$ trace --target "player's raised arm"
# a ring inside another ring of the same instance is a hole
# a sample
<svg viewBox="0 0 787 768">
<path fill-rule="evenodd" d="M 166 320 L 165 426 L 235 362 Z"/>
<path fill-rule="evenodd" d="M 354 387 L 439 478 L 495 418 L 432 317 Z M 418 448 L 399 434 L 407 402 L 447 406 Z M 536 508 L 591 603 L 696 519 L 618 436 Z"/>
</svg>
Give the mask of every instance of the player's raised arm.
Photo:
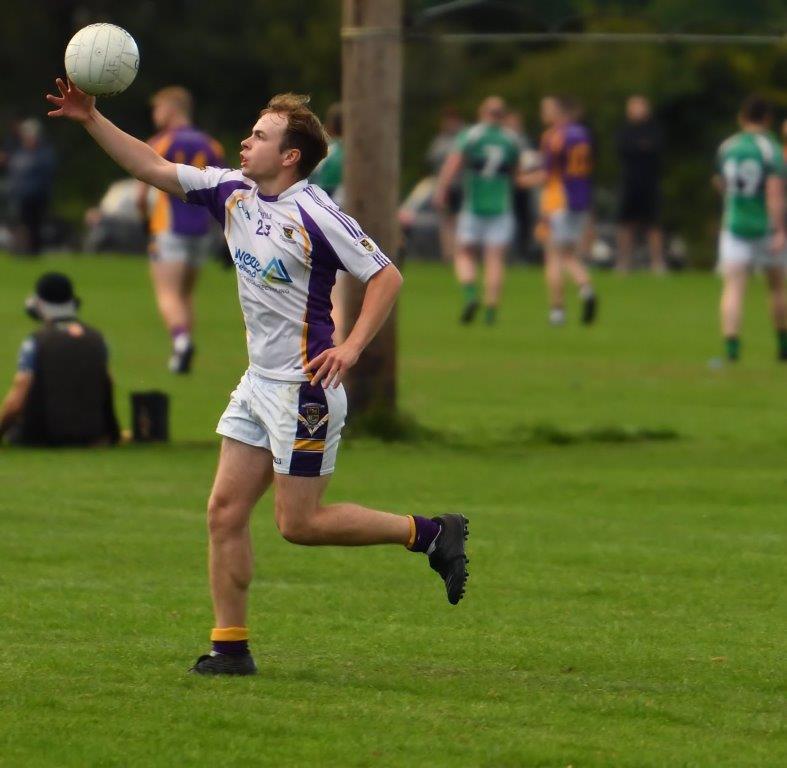
<svg viewBox="0 0 787 768">
<path fill-rule="evenodd" d="M 71 82 L 56 78 L 56 84 L 60 95 L 47 94 L 46 99 L 57 107 L 47 113 L 51 117 L 64 117 L 81 123 L 106 153 L 131 175 L 144 182 L 171 194 L 183 197 L 184 191 L 179 181 L 175 164 L 164 159 L 145 143 L 122 131 L 98 111 L 95 104 L 95 97 L 84 93 Z"/>
</svg>

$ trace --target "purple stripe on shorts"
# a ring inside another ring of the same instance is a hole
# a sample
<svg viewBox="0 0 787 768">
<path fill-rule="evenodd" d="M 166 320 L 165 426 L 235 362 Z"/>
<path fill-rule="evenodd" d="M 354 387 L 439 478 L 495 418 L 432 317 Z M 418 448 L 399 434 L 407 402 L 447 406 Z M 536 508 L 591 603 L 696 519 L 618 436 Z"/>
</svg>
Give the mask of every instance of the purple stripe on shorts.
<svg viewBox="0 0 787 768">
<path fill-rule="evenodd" d="M 313 386 L 308 381 L 300 385 L 298 408 L 299 419 L 296 428 L 296 439 L 327 440 L 328 420 L 310 432 L 310 424 L 317 426 L 329 412 L 326 394 L 321 385 Z M 323 452 L 293 450 L 288 474 L 308 477 L 319 476 L 322 465 Z"/>
<path fill-rule="evenodd" d="M 226 201 L 233 192 L 239 189 L 250 189 L 250 185 L 238 180 L 230 180 L 219 184 L 216 186 L 187 192 L 186 199 L 188 203 L 205 206 L 224 229 L 225 223 L 225 205 Z"/>
<path fill-rule="evenodd" d="M 312 243 L 311 260 L 311 271 L 308 287 L 305 322 L 307 323 L 307 359 L 311 360 L 325 350 L 333 346 L 334 323 L 331 317 L 331 290 L 335 282 L 337 269 L 344 269 L 333 248 L 318 225 L 297 202 L 298 207 L 304 226 L 309 234 Z"/>
</svg>

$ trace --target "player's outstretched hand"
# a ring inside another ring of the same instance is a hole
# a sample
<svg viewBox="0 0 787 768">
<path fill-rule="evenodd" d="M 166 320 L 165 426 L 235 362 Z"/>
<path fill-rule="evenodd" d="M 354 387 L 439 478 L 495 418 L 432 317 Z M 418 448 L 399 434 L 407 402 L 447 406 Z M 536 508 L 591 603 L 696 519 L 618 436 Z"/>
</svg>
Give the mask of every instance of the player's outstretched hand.
<svg viewBox="0 0 787 768">
<path fill-rule="evenodd" d="M 49 117 L 65 117 L 80 122 L 86 122 L 95 108 L 95 97 L 87 94 L 82 91 L 69 80 L 64 82 L 60 77 L 55 80 L 60 95 L 47 94 L 46 99 L 57 108 L 48 112 Z"/>
<path fill-rule="evenodd" d="M 358 360 L 359 352 L 345 343 L 333 348 L 324 351 L 316 357 L 305 367 L 306 371 L 316 371 L 311 381 L 312 386 L 316 386 L 321 381 L 323 388 L 327 388 L 332 384 L 335 389 L 341 384 L 345 374 Z"/>
</svg>

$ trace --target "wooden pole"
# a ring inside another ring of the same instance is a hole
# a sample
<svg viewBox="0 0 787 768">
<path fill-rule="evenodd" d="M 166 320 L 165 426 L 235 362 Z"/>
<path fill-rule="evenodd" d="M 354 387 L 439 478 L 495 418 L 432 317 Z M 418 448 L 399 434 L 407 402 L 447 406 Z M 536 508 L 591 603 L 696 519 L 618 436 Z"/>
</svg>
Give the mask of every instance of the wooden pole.
<svg viewBox="0 0 787 768">
<path fill-rule="evenodd" d="M 344 149 L 344 208 L 377 243 L 384 253 L 395 263 L 398 243 L 397 211 L 399 200 L 401 83 L 402 75 L 401 29 L 402 17 L 401 0 L 343 0 L 342 35 L 342 93 Z M 394 415 L 396 407 L 396 308 L 349 374 L 347 385 L 351 416 L 356 417 L 376 413 Z M 360 311 L 365 287 L 352 277 L 345 283 L 344 302 L 346 328 L 351 328 Z"/>
</svg>

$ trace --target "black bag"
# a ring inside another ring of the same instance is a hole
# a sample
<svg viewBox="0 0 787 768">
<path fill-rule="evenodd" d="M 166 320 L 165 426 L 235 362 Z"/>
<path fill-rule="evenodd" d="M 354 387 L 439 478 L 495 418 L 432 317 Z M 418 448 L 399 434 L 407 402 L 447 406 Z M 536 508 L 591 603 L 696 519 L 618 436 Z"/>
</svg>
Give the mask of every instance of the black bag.
<svg viewBox="0 0 787 768">
<path fill-rule="evenodd" d="M 165 393 L 157 391 L 131 393 L 131 402 L 133 433 L 133 441 L 138 442 L 165 442 L 169 440 L 169 426 L 168 422 L 169 410 L 169 398 Z"/>
</svg>

